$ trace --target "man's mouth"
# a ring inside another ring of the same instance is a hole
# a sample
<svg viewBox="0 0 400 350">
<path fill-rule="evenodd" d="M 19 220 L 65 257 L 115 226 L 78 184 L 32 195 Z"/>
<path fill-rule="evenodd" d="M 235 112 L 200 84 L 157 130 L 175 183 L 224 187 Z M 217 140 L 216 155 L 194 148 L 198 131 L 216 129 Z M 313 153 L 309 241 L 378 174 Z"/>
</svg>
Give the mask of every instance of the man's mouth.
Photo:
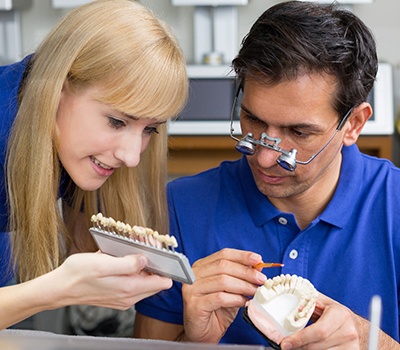
<svg viewBox="0 0 400 350">
<path fill-rule="evenodd" d="M 91 156 L 90 159 L 91 157 L 92 162 L 96 164 L 98 166 L 106 170 L 112 170 L 113 168 L 106 165 L 97 160 L 95 157 Z"/>
</svg>

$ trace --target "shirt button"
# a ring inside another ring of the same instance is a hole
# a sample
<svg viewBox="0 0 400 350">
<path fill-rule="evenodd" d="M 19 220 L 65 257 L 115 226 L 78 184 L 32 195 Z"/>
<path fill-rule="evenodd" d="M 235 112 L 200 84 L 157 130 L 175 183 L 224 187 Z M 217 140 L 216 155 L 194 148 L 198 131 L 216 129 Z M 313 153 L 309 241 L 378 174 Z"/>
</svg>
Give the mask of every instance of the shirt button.
<svg viewBox="0 0 400 350">
<path fill-rule="evenodd" d="M 287 223 L 287 219 L 283 217 L 280 217 L 278 220 L 279 223 L 283 225 L 286 225 Z"/>
<path fill-rule="evenodd" d="M 289 253 L 289 257 L 294 260 L 295 259 L 298 257 L 298 251 L 294 249 Z"/>
</svg>

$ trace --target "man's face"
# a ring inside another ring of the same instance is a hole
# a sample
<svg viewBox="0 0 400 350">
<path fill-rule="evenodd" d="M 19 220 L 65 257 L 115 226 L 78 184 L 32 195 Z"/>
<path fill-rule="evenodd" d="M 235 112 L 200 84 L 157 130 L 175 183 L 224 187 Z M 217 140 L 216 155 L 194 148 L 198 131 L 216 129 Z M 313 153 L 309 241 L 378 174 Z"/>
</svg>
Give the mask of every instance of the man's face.
<svg viewBox="0 0 400 350">
<path fill-rule="evenodd" d="M 297 160 L 306 161 L 323 147 L 335 131 L 338 125 L 340 117 L 332 106 L 333 96 L 336 87 L 334 78 L 328 75 L 313 74 L 301 76 L 295 80 L 282 82 L 274 85 L 261 84 L 253 80 L 247 80 L 244 87 L 240 117 L 243 136 L 250 131 L 257 140 L 264 131 L 271 137 L 278 138 L 282 140 L 278 147 L 288 151 L 294 148 L 298 151 Z M 275 204 L 280 201 L 302 199 L 311 200 L 321 191 L 333 193 L 339 176 L 341 160 L 341 149 L 343 137 L 343 131 L 339 131 L 327 148 L 308 165 L 298 165 L 294 172 L 287 171 L 277 164 L 276 160 L 280 153 L 257 145 L 255 154 L 247 157 L 258 189 Z"/>
</svg>

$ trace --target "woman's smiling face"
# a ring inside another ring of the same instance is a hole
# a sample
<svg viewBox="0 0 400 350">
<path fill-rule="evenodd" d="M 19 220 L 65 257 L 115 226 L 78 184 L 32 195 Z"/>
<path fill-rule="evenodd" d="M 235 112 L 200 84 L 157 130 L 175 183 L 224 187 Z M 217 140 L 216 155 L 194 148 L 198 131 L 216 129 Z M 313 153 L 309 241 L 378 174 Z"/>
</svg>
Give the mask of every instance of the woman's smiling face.
<svg viewBox="0 0 400 350">
<path fill-rule="evenodd" d="M 61 162 L 75 184 L 83 190 L 92 191 L 100 188 L 116 168 L 123 166 L 134 167 L 138 165 L 141 153 L 145 150 L 150 140 L 151 135 L 156 132 L 159 122 L 149 118 L 138 118 L 124 114 L 97 100 L 99 91 L 95 86 L 81 93 L 71 93 L 64 88 L 61 97 L 56 119 L 58 143 L 58 155 Z"/>
</svg>

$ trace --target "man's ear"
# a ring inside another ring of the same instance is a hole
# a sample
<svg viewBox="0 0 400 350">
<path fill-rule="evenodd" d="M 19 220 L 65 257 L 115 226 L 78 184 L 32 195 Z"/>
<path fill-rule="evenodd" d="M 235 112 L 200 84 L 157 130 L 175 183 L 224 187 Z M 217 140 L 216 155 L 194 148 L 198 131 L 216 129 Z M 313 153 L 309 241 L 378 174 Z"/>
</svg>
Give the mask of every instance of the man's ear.
<svg viewBox="0 0 400 350">
<path fill-rule="evenodd" d="M 365 101 L 358 106 L 354 108 L 349 118 L 344 127 L 345 131 L 343 142 L 344 146 L 349 146 L 356 143 L 357 140 L 365 124 L 372 114 L 372 108 L 370 104 Z"/>
</svg>

